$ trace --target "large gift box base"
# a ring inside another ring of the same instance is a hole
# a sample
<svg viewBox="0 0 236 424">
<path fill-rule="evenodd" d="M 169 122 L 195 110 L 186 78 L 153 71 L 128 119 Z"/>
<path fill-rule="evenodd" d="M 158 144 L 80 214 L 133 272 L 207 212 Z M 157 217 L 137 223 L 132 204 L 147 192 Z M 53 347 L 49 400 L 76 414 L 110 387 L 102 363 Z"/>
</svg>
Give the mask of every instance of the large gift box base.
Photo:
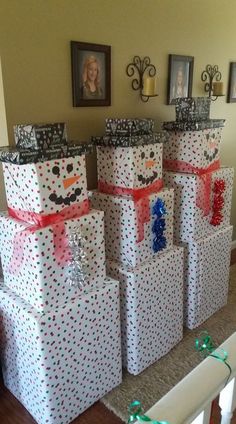
<svg viewBox="0 0 236 424">
<path fill-rule="evenodd" d="M 142 214 L 145 215 L 146 199 L 144 199 L 144 206 L 141 200 L 136 203 L 130 196 L 116 196 L 95 191 L 89 193 L 91 204 L 97 209 L 104 211 L 105 237 L 106 257 L 111 260 L 120 261 L 125 265 L 134 267 L 140 265 L 143 261 L 154 259 L 155 256 L 163 252 L 164 248 L 154 253 L 153 244 L 155 234 L 153 231 L 153 226 L 157 216 L 153 212 L 153 207 L 159 199 L 164 203 L 167 214 L 163 216 L 166 228 L 163 234 L 166 240 L 166 249 L 172 248 L 173 242 L 173 211 L 174 193 L 173 189 L 168 189 L 164 189 L 156 193 L 149 195 L 148 200 L 148 207 L 149 221 L 143 224 L 143 239 L 139 242 L 138 225 L 138 214 L 140 214 L 142 221 Z"/>
<path fill-rule="evenodd" d="M 184 291 L 185 311 L 185 324 L 188 328 L 192 329 L 197 327 L 213 314 L 227 303 L 230 261 L 232 232 L 232 225 L 211 235 L 185 244 L 185 287 Z"/>
<path fill-rule="evenodd" d="M 66 280 L 68 262 L 63 265 L 59 266 L 55 257 L 55 249 L 54 245 L 56 228 L 52 226 L 45 227 L 32 232 L 29 229 L 29 224 L 17 220 L 0 213 L 0 244 L 1 258 L 3 269 L 5 285 L 41 312 L 49 311 L 53 308 L 70 300 L 80 294 L 80 290 L 74 287 L 70 287 Z M 84 287 L 85 290 L 98 287 L 103 284 L 104 279 L 106 275 L 105 262 L 104 223 L 103 221 L 104 215 L 102 211 L 90 210 L 88 214 L 84 215 L 79 218 L 64 221 L 66 237 L 60 243 L 59 239 L 58 246 L 62 243 L 64 247 L 63 254 L 68 254 L 67 239 L 69 232 L 75 229 L 81 232 L 86 240 L 84 249 L 87 254 L 88 264 L 86 271 L 88 276 L 88 280 Z M 22 255 L 21 262 L 16 269 L 13 269 L 15 261 L 19 260 L 20 255 Z M 19 245 L 14 254 L 14 243 Z"/>
<path fill-rule="evenodd" d="M 232 194 L 234 172 L 233 168 L 223 167 L 218 170 L 213 172 L 210 176 L 209 182 L 196 175 L 184 173 L 167 171 L 163 172 L 163 179 L 166 186 L 174 189 L 175 194 L 174 198 L 175 202 L 174 208 L 175 212 L 174 227 L 174 242 L 186 241 L 186 242 L 203 237 L 211 234 L 226 226 L 230 225 L 230 217 Z M 222 182 L 226 184 L 222 194 L 224 204 L 221 211 L 222 217 L 220 224 L 215 226 L 210 223 L 214 212 L 213 204 L 215 195 L 214 189 L 217 183 Z M 210 200 L 210 210 L 208 214 L 204 215 L 204 209 L 198 206 L 204 206 L 204 195 L 206 189 L 210 192 L 207 195 Z M 198 205 L 198 200 L 201 203 Z"/>
<path fill-rule="evenodd" d="M 139 267 L 131 269 L 124 268 L 119 263 L 112 261 L 107 261 L 107 270 L 109 275 L 120 281 L 121 318 L 122 351 L 123 359 L 123 364 L 131 374 L 137 375 L 150 365 L 166 354 L 182 339 L 183 333 L 183 248 L 176 247 L 151 261 L 145 263 Z"/>
<path fill-rule="evenodd" d="M 86 409 L 116 386 L 121 383 L 120 313 L 119 302 L 119 287 L 117 281 L 107 280 L 102 288 L 80 297 L 74 301 L 46 314 L 40 314 L 3 285 L 0 289 L 1 332 L 1 360 L 5 385 L 24 406 L 39 424 L 68 424 Z"/>
</svg>

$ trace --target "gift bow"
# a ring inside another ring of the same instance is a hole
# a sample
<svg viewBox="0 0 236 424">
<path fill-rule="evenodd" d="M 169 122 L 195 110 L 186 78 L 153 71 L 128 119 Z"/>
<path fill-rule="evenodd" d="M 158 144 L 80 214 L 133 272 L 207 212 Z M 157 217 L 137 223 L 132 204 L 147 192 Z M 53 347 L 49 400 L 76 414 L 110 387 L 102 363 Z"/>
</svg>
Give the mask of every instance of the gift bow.
<svg viewBox="0 0 236 424">
<path fill-rule="evenodd" d="M 203 331 L 200 335 L 195 341 L 195 344 L 196 350 L 204 354 L 205 357 L 210 356 L 218 360 L 226 365 L 229 370 L 229 375 L 225 384 L 225 386 L 226 386 L 231 375 L 232 371 L 230 365 L 226 362 L 228 358 L 228 353 L 222 348 L 216 348 L 214 345 L 212 338 L 208 333 L 207 331 Z"/>
<path fill-rule="evenodd" d="M 137 401 L 133 401 L 129 406 L 128 411 L 130 415 L 128 420 L 128 424 L 137 421 L 144 422 L 148 422 L 154 424 L 167 424 L 169 423 L 165 421 L 161 421 L 153 420 L 146 415 L 144 415 L 142 414 L 143 410 L 141 404 L 141 402 L 136 400 Z"/>
</svg>

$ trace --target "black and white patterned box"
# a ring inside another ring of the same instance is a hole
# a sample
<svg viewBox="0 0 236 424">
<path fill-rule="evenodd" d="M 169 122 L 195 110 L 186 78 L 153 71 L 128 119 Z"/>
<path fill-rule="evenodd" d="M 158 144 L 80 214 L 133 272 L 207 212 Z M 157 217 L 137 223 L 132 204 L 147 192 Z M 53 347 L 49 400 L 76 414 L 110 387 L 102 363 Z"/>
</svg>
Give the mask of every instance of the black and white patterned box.
<svg viewBox="0 0 236 424">
<path fill-rule="evenodd" d="M 113 135 L 124 135 L 122 136 L 139 135 L 149 134 L 153 133 L 154 127 L 154 120 L 149 118 L 142 119 L 136 118 L 132 119 L 120 118 L 106 118 L 105 130 L 106 134 Z"/>
<path fill-rule="evenodd" d="M 185 248 L 184 298 L 185 324 L 190 329 L 196 328 L 227 303 L 231 247 L 232 233 L 233 227 L 230 226 L 220 230 L 213 234 L 197 240 L 193 240 L 189 243 L 183 244 Z"/>
<path fill-rule="evenodd" d="M 167 131 L 199 131 L 225 127 L 224 126 L 225 124 L 225 119 L 210 119 L 212 120 L 198 121 L 173 121 L 165 122 L 162 124 L 162 128 Z"/>
<path fill-rule="evenodd" d="M 66 123 L 46 123 L 44 124 L 19 124 L 14 126 L 14 132 L 15 142 L 18 147 L 26 149 L 37 149 L 48 148 L 52 145 L 63 144 L 67 144 L 67 138 Z"/>
<path fill-rule="evenodd" d="M 207 97 L 193 97 L 189 98 L 176 98 L 175 101 L 176 121 L 196 121 L 209 120 L 210 111 L 211 99 Z"/>
<path fill-rule="evenodd" d="M 59 307 L 45 314 L 39 313 L 27 303 L 4 286 L 0 286 L 1 329 L 0 344 L 4 384 L 24 406 L 34 418 L 38 424 L 68 424 L 90 406 L 115 387 L 120 384 L 122 379 L 120 337 L 120 319 L 119 286 L 115 280 L 105 279 L 103 287 L 86 295 L 78 296 L 72 301 Z"/>
<path fill-rule="evenodd" d="M 156 132 L 151 134 L 141 135 L 114 135 L 116 136 L 111 135 L 107 135 L 100 137 L 92 137 L 91 140 L 93 144 L 97 146 L 112 147 L 128 147 L 143 146 L 151 144 L 164 143 L 168 141 L 169 136 L 167 131 L 162 131 L 160 132 Z"/>
<path fill-rule="evenodd" d="M 117 262 L 107 261 L 107 274 L 120 281 L 121 319 L 122 352 L 123 364 L 131 374 L 137 375 L 150 365 L 169 352 L 183 337 L 183 249 L 176 247 L 154 259 L 145 263 L 139 267 L 131 269 L 127 269 L 123 267 Z"/>
<path fill-rule="evenodd" d="M 193 239 L 197 239 L 213 233 L 226 226 L 230 225 L 232 195 L 234 171 L 234 169 L 232 168 L 223 167 L 211 174 L 209 195 L 210 201 L 210 209 L 208 214 L 204 216 L 204 210 L 198 206 L 198 200 L 201 200 L 201 204 L 204 205 L 204 200 L 205 190 L 209 188 L 205 186 L 205 180 L 207 185 L 208 184 L 204 177 L 199 177 L 198 175 L 168 171 L 164 171 L 163 176 L 163 180 L 165 185 L 170 188 L 173 188 L 175 193 L 174 199 L 174 242 L 177 243 L 181 241 L 189 241 Z M 223 192 L 223 199 L 224 203 L 221 211 L 222 215 L 222 220 L 220 224 L 216 226 L 210 224 L 214 210 L 213 204 L 214 198 L 214 183 L 219 180 L 225 182 L 225 189 Z"/>
<path fill-rule="evenodd" d="M 92 207 L 104 211 L 105 219 L 105 235 L 106 257 L 110 259 L 119 261 L 125 265 L 135 267 L 143 262 L 163 253 L 164 250 L 172 248 L 173 244 L 173 205 L 174 191 L 171 189 L 165 189 L 157 193 L 152 194 L 148 197 L 150 220 L 143 224 L 143 240 L 138 243 L 138 231 L 137 212 L 134 201 L 131 197 L 123 196 L 116 196 L 108 194 L 100 193 L 96 191 L 90 192 L 89 195 Z M 165 222 L 165 230 L 163 234 L 166 240 L 166 247 L 155 253 L 153 249 L 153 244 L 155 235 L 152 229 L 157 216 L 153 214 L 153 207 L 159 198 L 163 201 L 167 212 L 164 216 Z M 142 210 L 142 200 L 140 206 Z M 141 214 L 146 212 L 141 210 Z"/>
</svg>

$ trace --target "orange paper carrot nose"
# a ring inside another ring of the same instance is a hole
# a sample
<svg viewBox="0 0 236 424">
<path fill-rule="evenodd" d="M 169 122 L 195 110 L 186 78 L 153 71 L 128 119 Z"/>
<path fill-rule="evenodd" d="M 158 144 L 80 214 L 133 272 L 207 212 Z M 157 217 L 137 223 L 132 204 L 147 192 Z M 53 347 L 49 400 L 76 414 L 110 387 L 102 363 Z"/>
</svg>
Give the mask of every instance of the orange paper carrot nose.
<svg viewBox="0 0 236 424">
<path fill-rule="evenodd" d="M 154 166 L 156 163 L 157 162 L 153 160 L 149 160 L 145 162 L 145 166 L 146 168 L 150 168 Z"/>
<path fill-rule="evenodd" d="M 63 184 L 65 189 L 66 189 L 72 185 L 79 180 L 80 176 L 72 176 L 74 177 L 70 177 L 63 180 Z"/>
</svg>

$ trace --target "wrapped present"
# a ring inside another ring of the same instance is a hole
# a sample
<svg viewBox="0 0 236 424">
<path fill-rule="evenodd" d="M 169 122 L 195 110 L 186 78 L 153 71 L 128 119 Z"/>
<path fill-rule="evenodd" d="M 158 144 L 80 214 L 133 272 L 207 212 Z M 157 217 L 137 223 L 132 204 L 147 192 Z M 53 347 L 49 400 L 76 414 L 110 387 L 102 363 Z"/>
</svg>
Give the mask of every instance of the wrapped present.
<svg viewBox="0 0 236 424">
<path fill-rule="evenodd" d="M 68 424 L 86 409 L 115 387 L 121 383 L 120 321 L 119 294 L 118 282 L 107 279 L 100 289 L 79 297 L 71 302 L 45 314 L 41 314 L 2 285 L 0 291 L 1 324 L 1 359 L 3 372 L 4 384 L 31 414 L 38 424 Z"/>
<path fill-rule="evenodd" d="M 224 119 L 210 119 L 212 120 L 192 121 L 188 120 L 184 121 L 174 121 L 164 122 L 162 126 L 166 131 L 199 131 L 213 129 L 220 128 L 224 127 L 225 121 Z"/>
<path fill-rule="evenodd" d="M 152 185 L 158 186 L 159 190 L 162 186 L 162 144 L 150 144 L 146 146 L 130 147 L 126 148 L 120 147 L 97 147 L 98 187 L 100 191 L 113 194 L 120 194 L 124 195 L 129 194 L 133 194 L 133 190 L 142 188 L 146 188 Z"/>
<path fill-rule="evenodd" d="M 94 191 L 90 193 L 90 200 L 93 207 L 104 211 L 105 217 L 105 235 L 106 257 L 112 260 L 119 261 L 128 266 L 136 266 L 145 260 L 149 260 L 160 254 L 165 250 L 171 248 L 173 243 L 173 208 L 174 194 L 173 190 L 164 189 L 136 202 L 132 199 L 126 196 L 115 196 Z M 157 207 L 157 211 L 153 208 Z M 162 215 L 162 208 L 164 208 Z"/>
<path fill-rule="evenodd" d="M 15 141 L 16 145 L 20 148 L 31 149 L 39 149 L 48 148 L 52 145 L 63 144 L 67 144 L 67 138 L 66 123 L 46 123 L 44 124 L 19 124 L 14 126 L 14 133 Z"/>
<path fill-rule="evenodd" d="M 78 218 L 72 219 L 49 225 L 44 228 L 33 226 L 4 215 L 0 214 L 0 249 L 5 285 L 7 286 L 39 311 L 48 311 L 61 304 L 69 301 L 81 293 L 80 288 L 71 286 L 67 280 L 72 253 L 68 241 L 69 235 L 75 230 L 80 232 L 85 239 L 84 249 L 87 259 L 86 273 L 87 279 L 82 288 L 84 293 L 103 284 L 105 276 L 105 257 L 104 234 L 103 212 L 92 210 Z"/>
<path fill-rule="evenodd" d="M 174 226 L 174 242 L 187 241 L 200 238 L 209 235 L 226 226 L 230 225 L 230 217 L 232 196 L 233 180 L 234 172 L 233 168 L 222 167 L 218 170 L 208 174 L 207 178 L 202 178 L 193 174 L 189 174 L 169 171 L 164 171 L 163 176 L 164 184 L 168 187 L 174 189 L 175 195 L 174 199 L 175 203 L 174 208 L 175 213 Z M 223 184 L 223 188 L 221 198 L 219 198 L 220 192 L 220 187 L 217 193 L 217 184 Z M 218 213 L 219 220 L 216 222 L 216 208 Z M 217 209 L 217 201 L 219 202 L 219 208 Z"/>
<path fill-rule="evenodd" d="M 106 119 L 105 130 L 106 134 L 113 135 L 124 135 L 122 136 L 139 135 L 149 134 L 153 133 L 154 127 L 154 123 L 153 119 L 148 118 L 144 119 L 134 118 L 136 119 L 114 118 L 108 118 Z"/>
<path fill-rule="evenodd" d="M 218 231 L 211 235 L 183 244 L 185 248 L 185 275 L 184 305 L 185 325 L 191 329 L 196 328 L 227 303 L 228 288 L 232 233 L 232 225 Z"/>
<path fill-rule="evenodd" d="M 220 167 L 219 158 L 220 160 L 220 145 L 222 133 L 222 128 L 215 128 L 213 129 L 208 129 L 196 131 L 170 131 L 170 135 L 169 142 L 164 145 L 163 160 L 164 158 L 163 165 L 166 170 L 170 170 L 180 172 L 194 173 L 199 175 L 209 171 L 214 171 Z"/>
<path fill-rule="evenodd" d="M 166 354 L 182 339 L 183 333 L 183 248 L 175 248 L 150 261 L 146 262 L 139 267 L 133 268 L 125 268 L 117 262 L 107 261 L 107 274 L 120 281 L 121 317 L 122 356 L 123 362 L 123 366 L 132 374 L 137 375 L 150 365 Z"/>
<path fill-rule="evenodd" d="M 165 130 L 160 132 L 156 132 L 151 134 L 141 135 L 107 135 L 100 137 L 92 137 L 91 140 L 93 144 L 97 146 L 110 147 L 117 147 L 115 148 L 123 147 L 128 148 L 126 147 L 145 146 L 152 144 L 161 143 L 165 143 L 168 139 L 168 134 Z"/>
<path fill-rule="evenodd" d="M 35 223 L 38 218 L 38 214 L 50 215 L 61 212 L 67 208 L 72 208 L 75 204 L 83 202 L 87 200 L 87 185 L 86 176 L 85 157 L 83 153 L 81 156 L 60 159 L 22 165 L 7 163 L 3 163 L 3 168 L 7 202 L 9 208 L 18 211 L 18 217 L 26 221 Z M 27 215 L 23 212 L 28 212 L 27 219 L 22 218 L 22 214 Z"/>
<path fill-rule="evenodd" d="M 176 121 L 198 121 L 209 120 L 210 111 L 211 99 L 206 97 L 192 97 L 188 98 L 176 98 L 175 101 Z"/>
<path fill-rule="evenodd" d="M 13 163 L 21 165 L 23 164 L 34 163 L 63 158 L 77 156 L 93 152 L 93 145 L 85 143 L 81 143 L 79 144 L 71 142 L 66 145 L 62 145 L 52 146 L 50 148 L 40 149 L 19 149 L 16 147 L 12 147 L 8 146 L 0 147 L 0 162 L 6 162 Z"/>
</svg>

